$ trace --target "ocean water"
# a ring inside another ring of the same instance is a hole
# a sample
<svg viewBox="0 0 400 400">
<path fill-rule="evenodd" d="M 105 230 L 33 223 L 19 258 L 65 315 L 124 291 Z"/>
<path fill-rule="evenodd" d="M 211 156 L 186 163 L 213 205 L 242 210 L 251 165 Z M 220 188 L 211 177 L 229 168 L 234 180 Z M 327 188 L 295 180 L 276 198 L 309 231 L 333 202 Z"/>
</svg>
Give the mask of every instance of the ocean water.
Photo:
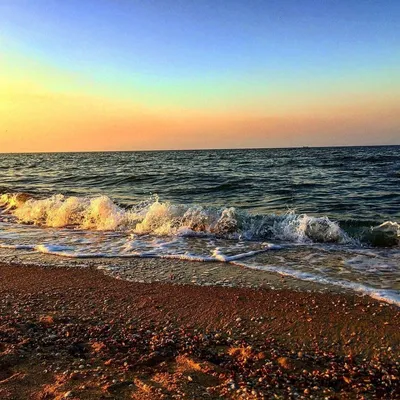
<svg viewBox="0 0 400 400">
<path fill-rule="evenodd" d="M 63 257 L 152 257 L 224 262 L 262 270 L 271 271 L 305 280 L 323 282 L 340 286 L 400 304 L 400 147 L 364 147 L 137 152 L 25 154 L 0 154 L 0 247 L 53 254 Z"/>
</svg>

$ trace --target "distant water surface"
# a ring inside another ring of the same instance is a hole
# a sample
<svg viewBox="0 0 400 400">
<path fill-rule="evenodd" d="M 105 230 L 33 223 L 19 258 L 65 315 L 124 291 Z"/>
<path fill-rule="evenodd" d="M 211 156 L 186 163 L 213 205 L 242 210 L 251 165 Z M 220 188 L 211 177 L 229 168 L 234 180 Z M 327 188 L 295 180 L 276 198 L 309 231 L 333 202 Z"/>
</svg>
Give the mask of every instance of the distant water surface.
<svg viewBox="0 0 400 400">
<path fill-rule="evenodd" d="M 400 254 L 399 250 L 400 222 L 400 147 L 364 147 L 136 152 L 25 154 L 0 154 L 0 189 L 2 213 L 0 217 L 0 246 L 38 251 L 73 257 L 177 257 L 192 260 L 219 260 L 296 276 L 300 279 L 326 281 L 398 302 L 400 286 Z"/>
</svg>

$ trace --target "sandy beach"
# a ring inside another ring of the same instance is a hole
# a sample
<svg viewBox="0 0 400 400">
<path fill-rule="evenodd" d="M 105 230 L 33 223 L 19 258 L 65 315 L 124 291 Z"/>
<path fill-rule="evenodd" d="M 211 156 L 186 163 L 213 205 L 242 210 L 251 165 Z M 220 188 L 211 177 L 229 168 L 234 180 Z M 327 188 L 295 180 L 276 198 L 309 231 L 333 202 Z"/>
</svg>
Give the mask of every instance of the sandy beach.
<svg viewBox="0 0 400 400">
<path fill-rule="evenodd" d="M 297 290 L 283 288 L 272 290 L 267 287 L 255 289 L 164 283 L 136 283 L 113 278 L 94 268 L 45 267 L 1 264 L 0 272 L 0 397 L 6 399 L 109 399 L 238 398 L 249 399 L 290 398 L 397 398 L 400 394 L 399 373 L 400 313 L 398 307 L 353 294 Z"/>
</svg>

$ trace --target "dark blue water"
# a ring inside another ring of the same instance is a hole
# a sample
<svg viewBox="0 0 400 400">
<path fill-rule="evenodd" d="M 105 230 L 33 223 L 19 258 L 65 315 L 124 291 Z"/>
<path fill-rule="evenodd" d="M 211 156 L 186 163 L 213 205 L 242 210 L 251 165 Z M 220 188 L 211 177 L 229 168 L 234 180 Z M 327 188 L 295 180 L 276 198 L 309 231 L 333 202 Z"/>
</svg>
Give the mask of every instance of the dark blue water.
<svg viewBox="0 0 400 400">
<path fill-rule="evenodd" d="M 152 257 L 225 262 L 291 275 L 297 278 L 334 284 L 400 303 L 400 146 L 364 147 L 138 152 L 36 154 L 1 154 L 0 162 L 0 248 L 19 249 L 70 257 Z"/>
<path fill-rule="evenodd" d="M 4 154 L 0 156 L 0 191 L 21 191 L 43 196 L 59 193 L 82 196 L 98 194 L 106 194 L 121 204 L 133 204 L 155 193 L 163 200 L 177 203 L 209 205 L 224 207 L 233 206 L 258 214 L 287 211 L 291 209 L 312 215 L 326 215 L 338 221 L 363 221 L 377 223 L 400 218 L 400 146 L 386 147 L 300 148 L 292 149 L 222 150 L 192 151 L 85 153 L 19 154 Z"/>
</svg>

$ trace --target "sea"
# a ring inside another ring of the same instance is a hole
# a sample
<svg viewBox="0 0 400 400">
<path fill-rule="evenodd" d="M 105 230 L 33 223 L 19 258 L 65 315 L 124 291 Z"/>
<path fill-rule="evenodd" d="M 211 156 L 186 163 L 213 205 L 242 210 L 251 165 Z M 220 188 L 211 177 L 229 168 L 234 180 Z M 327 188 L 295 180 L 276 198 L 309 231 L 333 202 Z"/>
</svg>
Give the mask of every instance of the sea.
<svg viewBox="0 0 400 400">
<path fill-rule="evenodd" d="M 226 262 L 227 272 L 234 265 L 272 272 L 301 280 L 332 285 L 400 305 L 400 147 L 394 146 L 354 147 L 218 150 L 9 154 L 0 154 L 0 248 L 82 259 L 139 257 L 148 258 L 175 258 L 195 262 Z"/>
</svg>

